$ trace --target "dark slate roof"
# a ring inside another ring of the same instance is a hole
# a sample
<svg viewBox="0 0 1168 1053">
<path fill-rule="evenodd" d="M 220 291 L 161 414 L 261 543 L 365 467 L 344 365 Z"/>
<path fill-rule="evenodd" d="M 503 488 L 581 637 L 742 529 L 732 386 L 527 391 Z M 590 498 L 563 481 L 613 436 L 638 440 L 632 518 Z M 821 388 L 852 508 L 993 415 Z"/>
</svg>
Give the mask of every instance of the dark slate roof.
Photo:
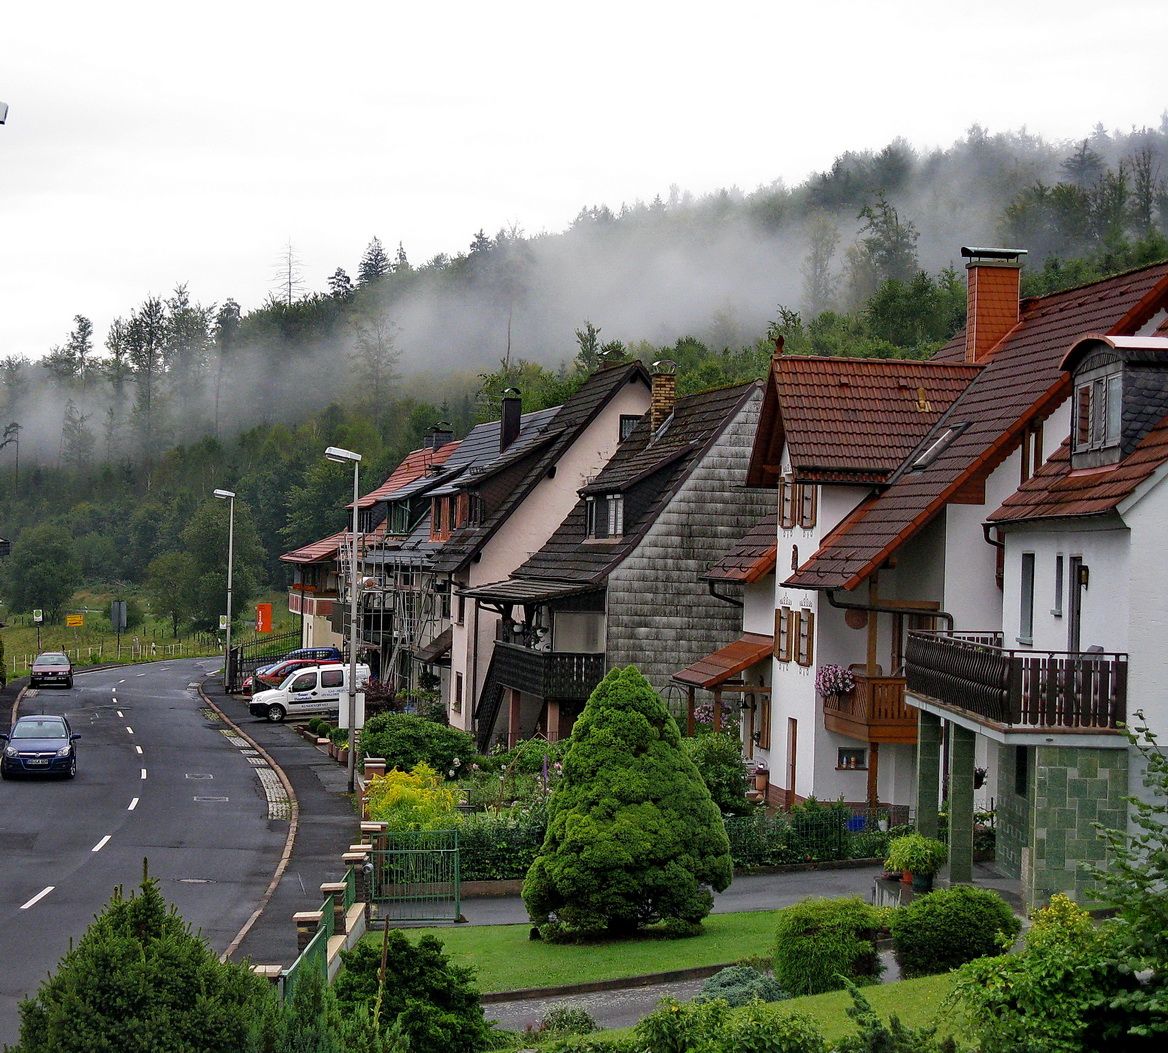
<svg viewBox="0 0 1168 1053">
<path fill-rule="evenodd" d="M 778 512 L 772 512 L 759 521 L 727 552 L 725 556 L 711 567 L 704 576 L 707 581 L 725 581 L 748 584 L 756 581 L 775 569 L 777 554 Z"/>
<path fill-rule="evenodd" d="M 480 480 L 503 470 L 527 464 L 518 481 L 496 507 L 487 510 L 482 523 L 455 531 L 436 553 L 432 567 L 439 573 L 453 572 L 466 564 L 490 539 L 604 407 L 627 383 L 640 382 L 648 389 L 650 382 L 646 369 L 635 361 L 624 365 L 603 368 L 590 375 L 576 392 L 551 414 L 544 429 L 525 440 L 523 434 L 504 454 L 476 464 L 475 469 L 458 479 L 456 488 L 474 489 Z M 517 447 L 520 441 L 525 441 L 525 447 Z"/>
<path fill-rule="evenodd" d="M 1075 289 L 1022 302 L 1020 322 L 991 350 L 983 368 L 893 476 L 887 489 L 861 504 L 845 518 L 787 584 L 810 589 L 855 588 L 931 520 L 965 486 L 978 484 L 1018 446 L 1024 427 L 1049 415 L 1069 394 L 1070 380 L 1059 370 L 1062 358 L 1077 338 L 1089 332 L 1121 334 L 1136 332 L 1168 299 L 1168 264 L 1157 264 Z M 929 448 L 950 426 L 967 425 L 923 470 L 911 469 L 918 452 Z M 964 333 L 960 333 L 937 355 L 937 361 L 955 361 L 964 346 Z"/>
<path fill-rule="evenodd" d="M 652 442 L 647 415 L 619 447 L 605 468 L 585 490 L 611 492 L 636 486 L 644 508 L 633 522 L 628 506 L 633 502 L 626 497 L 626 526 L 632 528 L 622 538 L 586 541 L 586 501 L 582 498 L 546 544 L 515 571 L 514 577 L 549 581 L 603 583 L 609 572 L 630 554 L 687 478 L 748 399 L 759 390 L 759 382 L 695 394 L 677 400 L 674 412 Z"/>
</svg>

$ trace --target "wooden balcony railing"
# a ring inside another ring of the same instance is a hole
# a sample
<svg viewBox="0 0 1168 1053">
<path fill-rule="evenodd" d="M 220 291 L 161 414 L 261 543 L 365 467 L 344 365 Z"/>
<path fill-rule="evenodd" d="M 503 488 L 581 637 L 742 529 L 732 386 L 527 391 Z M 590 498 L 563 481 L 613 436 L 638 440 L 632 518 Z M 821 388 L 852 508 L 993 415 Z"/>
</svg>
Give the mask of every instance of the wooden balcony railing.
<svg viewBox="0 0 1168 1053">
<path fill-rule="evenodd" d="M 905 652 L 908 690 L 966 712 L 985 723 L 1017 729 L 1113 731 L 1126 718 L 1128 654 L 1107 652 L 1060 652 L 1003 648 L 1001 633 L 912 632 Z"/>
<path fill-rule="evenodd" d="M 917 712 L 905 703 L 905 677 L 873 676 L 856 673 L 856 688 L 847 694 L 825 697 L 824 702 L 824 725 L 827 730 L 839 733 L 864 742 L 898 743 L 914 744 L 917 740 Z"/>
<path fill-rule="evenodd" d="M 567 701 L 586 700 L 605 674 L 605 654 L 600 654 L 536 650 L 496 640 L 492 669 L 499 684 L 543 698 Z"/>
</svg>

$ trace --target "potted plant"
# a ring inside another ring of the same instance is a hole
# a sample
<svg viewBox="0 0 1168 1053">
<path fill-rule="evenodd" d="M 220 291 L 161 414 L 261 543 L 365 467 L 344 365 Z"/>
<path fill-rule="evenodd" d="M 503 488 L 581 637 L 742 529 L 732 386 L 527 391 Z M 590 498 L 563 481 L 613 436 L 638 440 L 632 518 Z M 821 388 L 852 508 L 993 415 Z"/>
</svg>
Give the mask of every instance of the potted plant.
<svg viewBox="0 0 1168 1053">
<path fill-rule="evenodd" d="M 764 762 L 760 761 L 754 766 L 753 775 L 754 786 L 756 790 L 765 794 L 766 792 L 769 780 L 769 766 Z"/>
<path fill-rule="evenodd" d="M 835 698 L 841 695 L 849 694 L 855 687 L 855 681 L 854 674 L 845 667 L 833 664 L 825 664 L 817 670 L 815 678 L 816 691 L 824 698 Z"/>
<path fill-rule="evenodd" d="M 948 859 L 947 846 L 941 842 L 916 833 L 892 839 L 885 867 L 891 871 L 906 871 L 912 874 L 912 886 L 914 891 L 925 892 L 931 890 L 935 874 Z"/>
</svg>

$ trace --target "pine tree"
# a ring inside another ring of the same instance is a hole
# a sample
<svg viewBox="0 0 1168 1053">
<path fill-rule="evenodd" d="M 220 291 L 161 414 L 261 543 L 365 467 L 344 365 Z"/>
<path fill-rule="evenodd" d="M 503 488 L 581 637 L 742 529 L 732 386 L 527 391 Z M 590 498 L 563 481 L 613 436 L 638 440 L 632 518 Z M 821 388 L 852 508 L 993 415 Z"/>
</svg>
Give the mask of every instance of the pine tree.
<svg viewBox="0 0 1168 1053">
<path fill-rule="evenodd" d="M 352 297 L 353 291 L 353 283 L 344 268 L 338 267 L 328 280 L 330 296 L 335 300 L 346 301 Z"/>
<path fill-rule="evenodd" d="M 369 243 L 360 262 L 358 272 L 358 287 L 365 287 L 379 280 L 392 270 L 391 262 L 378 237 L 374 236 Z"/>
<path fill-rule="evenodd" d="M 682 748 L 678 726 L 651 685 L 634 666 L 612 670 L 595 689 L 574 726 L 560 784 L 548 805 L 548 829 L 542 848 L 525 878 L 523 897 L 532 921 L 551 937 L 559 933 L 627 935 L 641 927 L 663 919 L 677 933 L 691 933 L 713 907 L 712 889 L 722 891 L 733 877 L 730 849 L 722 818 L 696 766 Z"/>
</svg>

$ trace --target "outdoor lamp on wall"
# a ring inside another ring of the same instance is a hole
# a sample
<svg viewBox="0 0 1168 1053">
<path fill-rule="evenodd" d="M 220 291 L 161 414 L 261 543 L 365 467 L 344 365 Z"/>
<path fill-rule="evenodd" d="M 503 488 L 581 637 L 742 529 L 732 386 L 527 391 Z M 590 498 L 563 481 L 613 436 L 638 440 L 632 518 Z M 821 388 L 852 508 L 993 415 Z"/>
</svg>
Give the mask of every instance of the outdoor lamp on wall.
<svg viewBox="0 0 1168 1053">
<path fill-rule="evenodd" d="M 356 579 L 359 488 L 359 465 L 362 458 L 360 454 L 346 449 L 330 446 L 324 452 L 325 458 L 336 463 L 348 463 L 353 465 L 352 543 L 351 552 L 352 559 L 349 586 L 350 599 L 348 705 L 348 726 L 350 738 L 350 745 L 347 756 L 347 783 L 350 794 L 355 790 L 355 760 L 358 747 L 359 731 L 356 727 L 356 690 L 358 584 Z"/>
</svg>

